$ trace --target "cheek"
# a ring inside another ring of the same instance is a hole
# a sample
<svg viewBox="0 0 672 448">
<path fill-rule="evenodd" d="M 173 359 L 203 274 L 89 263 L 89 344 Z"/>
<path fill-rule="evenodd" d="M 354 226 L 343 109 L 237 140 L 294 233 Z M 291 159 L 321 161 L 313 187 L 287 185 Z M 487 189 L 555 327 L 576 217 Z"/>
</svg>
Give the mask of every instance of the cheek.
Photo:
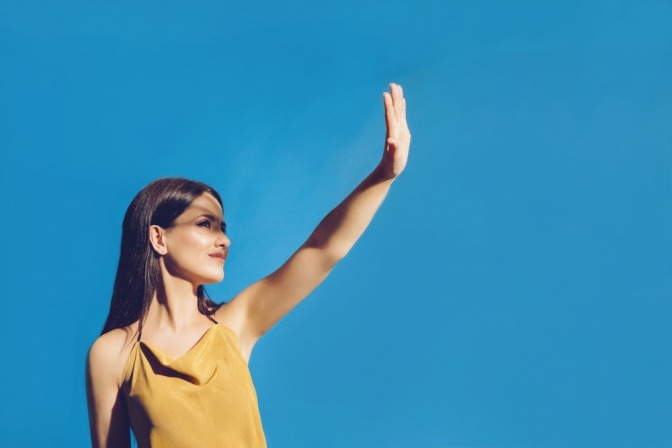
<svg viewBox="0 0 672 448">
<path fill-rule="evenodd" d="M 183 242 L 187 247 L 201 248 L 209 246 L 209 240 L 210 240 L 208 236 L 201 233 L 189 233 L 184 237 Z"/>
<path fill-rule="evenodd" d="M 179 236 L 177 239 L 173 240 L 173 252 L 177 258 L 183 258 L 185 257 L 190 258 L 195 256 L 200 258 L 201 253 L 207 255 L 207 249 L 210 245 L 210 241 L 207 235 L 200 234 L 196 232 L 190 232 Z"/>
</svg>

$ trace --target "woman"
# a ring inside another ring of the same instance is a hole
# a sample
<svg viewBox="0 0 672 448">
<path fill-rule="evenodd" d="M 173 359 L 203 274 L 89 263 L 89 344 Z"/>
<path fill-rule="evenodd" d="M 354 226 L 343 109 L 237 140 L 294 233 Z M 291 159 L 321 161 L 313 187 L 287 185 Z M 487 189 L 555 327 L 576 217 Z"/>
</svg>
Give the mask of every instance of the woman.
<svg viewBox="0 0 672 448">
<path fill-rule="evenodd" d="M 350 195 L 325 217 L 302 246 L 276 271 L 246 288 L 227 303 L 216 304 L 207 297 L 202 285 L 221 281 L 224 276 L 223 268 L 231 243 L 226 234 L 221 199 L 214 189 L 202 183 L 180 178 L 165 178 L 152 182 L 134 198 L 124 217 L 120 258 L 109 315 L 100 336 L 90 347 L 86 365 L 86 385 L 92 443 L 94 447 L 129 447 L 131 427 L 140 447 L 265 447 L 266 443 L 259 415 L 256 393 L 247 367 L 251 352 L 257 340 L 322 282 L 338 261 L 346 255 L 371 221 L 393 182 L 406 166 L 411 137 L 406 121 L 406 106 L 401 86 L 390 83 L 390 92 L 383 93 L 387 134 L 381 161 Z"/>
</svg>

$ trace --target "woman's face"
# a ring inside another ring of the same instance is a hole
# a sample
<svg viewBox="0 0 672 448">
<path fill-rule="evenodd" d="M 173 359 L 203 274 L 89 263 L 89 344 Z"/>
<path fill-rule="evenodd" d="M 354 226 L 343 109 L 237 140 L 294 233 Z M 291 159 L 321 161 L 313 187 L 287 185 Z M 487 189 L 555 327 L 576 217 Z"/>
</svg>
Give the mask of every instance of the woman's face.
<svg viewBox="0 0 672 448">
<path fill-rule="evenodd" d="M 163 240 L 165 253 L 163 257 L 166 268 L 170 274 L 190 281 L 196 285 L 214 283 L 222 281 L 224 277 L 224 266 L 231 240 L 225 235 L 226 225 L 223 218 L 223 211 L 218 201 L 210 193 L 203 193 L 177 218 L 174 226 L 164 231 Z"/>
</svg>

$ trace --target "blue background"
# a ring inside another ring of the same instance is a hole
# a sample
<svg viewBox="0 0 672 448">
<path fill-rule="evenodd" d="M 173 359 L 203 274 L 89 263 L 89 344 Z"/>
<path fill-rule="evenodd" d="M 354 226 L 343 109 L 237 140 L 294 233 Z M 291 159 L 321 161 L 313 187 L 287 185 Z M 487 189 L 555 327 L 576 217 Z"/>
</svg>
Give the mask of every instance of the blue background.
<svg viewBox="0 0 672 448">
<path fill-rule="evenodd" d="M 613 1 L 315 2 L 36 1 L 0 2 L 0 185 L 2 189 L 2 290 L 0 444 L 4 446 L 89 446 L 89 434 L 84 383 L 84 358 L 107 316 L 116 267 L 123 214 L 135 193 L 158 176 L 185 176 L 211 183 L 222 195 L 233 244 L 224 282 L 208 288 L 215 301 L 225 300 L 279 266 L 309 235 L 315 225 L 371 171 L 381 155 L 384 137 L 382 94 L 390 81 L 404 86 L 413 141 L 409 163 L 360 241 L 320 287 L 258 342 L 250 361 L 269 447 L 521 447 L 672 446 L 672 18 L 672 2 Z"/>
</svg>

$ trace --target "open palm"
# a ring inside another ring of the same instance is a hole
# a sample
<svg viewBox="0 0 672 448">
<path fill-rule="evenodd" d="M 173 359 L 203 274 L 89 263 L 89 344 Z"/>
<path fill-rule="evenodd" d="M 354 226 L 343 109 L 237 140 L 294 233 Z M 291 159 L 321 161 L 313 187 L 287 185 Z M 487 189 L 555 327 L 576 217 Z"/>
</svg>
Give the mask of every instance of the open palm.
<svg viewBox="0 0 672 448">
<path fill-rule="evenodd" d="M 383 92 L 385 111 L 385 117 L 387 130 L 386 135 L 386 139 L 383 156 L 381 162 L 381 166 L 386 174 L 391 178 L 396 178 L 406 167 L 410 145 L 411 136 L 406 119 L 406 101 L 403 95 L 403 91 L 401 85 L 390 83 L 390 92 Z"/>
</svg>

